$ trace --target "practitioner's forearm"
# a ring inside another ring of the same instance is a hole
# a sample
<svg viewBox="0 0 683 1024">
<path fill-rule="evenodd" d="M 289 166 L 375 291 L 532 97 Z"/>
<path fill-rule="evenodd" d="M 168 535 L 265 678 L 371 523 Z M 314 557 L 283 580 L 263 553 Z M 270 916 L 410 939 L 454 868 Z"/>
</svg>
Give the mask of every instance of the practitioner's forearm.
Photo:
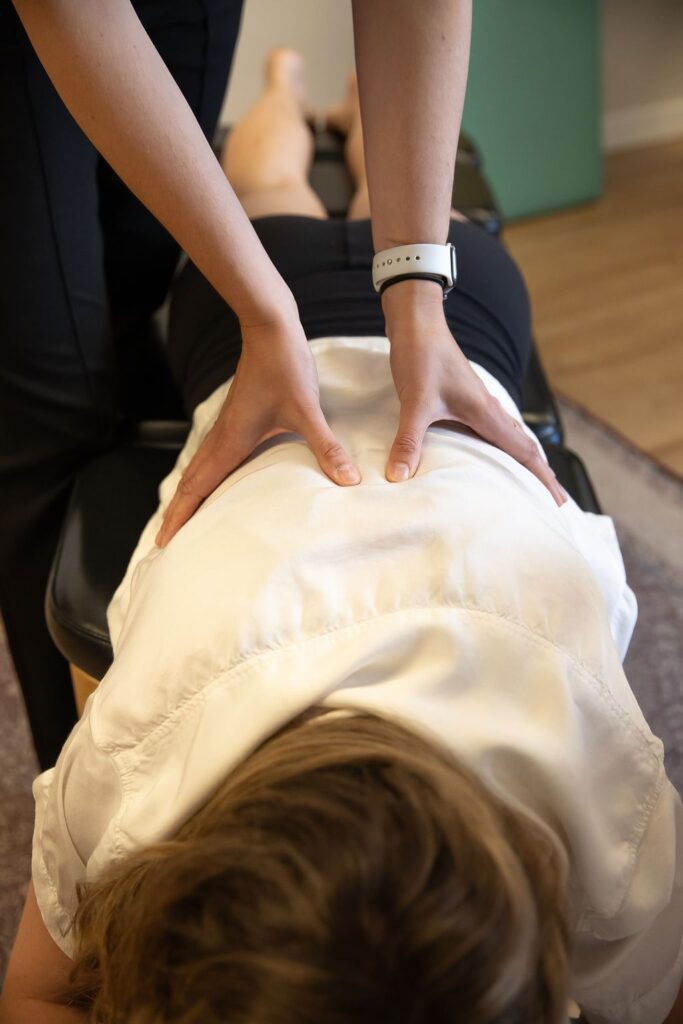
<svg viewBox="0 0 683 1024">
<path fill-rule="evenodd" d="M 14 0 L 15 6 L 40 59 L 67 107 L 91 141 L 136 195 L 165 226 L 239 316 L 247 322 L 268 320 L 271 313 L 294 304 L 288 289 L 269 260 L 210 148 L 191 110 L 136 15 L 129 0 Z"/>
<path fill-rule="evenodd" d="M 445 243 L 448 231 L 455 160 L 467 79 L 471 25 L 471 0 L 353 0 L 354 34 L 367 173 L 375 250 L 411 242 Z"/>
</svg>

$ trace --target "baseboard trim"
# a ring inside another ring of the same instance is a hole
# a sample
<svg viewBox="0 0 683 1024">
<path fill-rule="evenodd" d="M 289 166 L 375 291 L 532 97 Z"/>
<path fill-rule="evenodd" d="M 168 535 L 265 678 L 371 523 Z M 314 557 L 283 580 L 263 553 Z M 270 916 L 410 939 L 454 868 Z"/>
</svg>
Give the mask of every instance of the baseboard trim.
<svg viewBox="0 0 683 1024">
<path fill-rule="evenodd" d="M 676 97 L 671 99 L 610 112 L 605 114 L 603 121 L 603 148 L 607 153 L 675 139 L 683 136 L 683 97 Z"/>
</svg>

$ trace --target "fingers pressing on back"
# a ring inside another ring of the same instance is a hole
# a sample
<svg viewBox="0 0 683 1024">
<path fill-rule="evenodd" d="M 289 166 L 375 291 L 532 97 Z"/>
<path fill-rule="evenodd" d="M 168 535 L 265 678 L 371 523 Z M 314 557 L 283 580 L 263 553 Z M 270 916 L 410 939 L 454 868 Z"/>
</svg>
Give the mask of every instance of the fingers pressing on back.
<svg viewBox="0 0 683 1024">
<path fill-rule="evenodd" d="M 388 480 L 392 482 L 399 482 L 413 477 L 419 465 L 423 441 L 429 423 L 424 404 L 418 401 L 412 402 L 403 401 L 401 408 L 398 430 L 389 455 L 386 474 Z"/>
<path fill-rule="evenodd" d="M 299 431 L 307 442 L 323 471 L 331 480 L 341 485 L 356 485 L 362 480 L 359 472 L 341 444 L 337 441 L 322 412 L 319 408 L 312 408 L 304 423 L 299 427 Z"/>
</svg>

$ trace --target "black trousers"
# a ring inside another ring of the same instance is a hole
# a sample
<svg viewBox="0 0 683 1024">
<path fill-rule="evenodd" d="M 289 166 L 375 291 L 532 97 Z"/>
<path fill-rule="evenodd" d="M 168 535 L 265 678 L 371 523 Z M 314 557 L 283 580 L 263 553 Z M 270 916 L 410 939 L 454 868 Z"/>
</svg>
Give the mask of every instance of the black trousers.
<svg viewBox="0 0 683 1024">
<path fill-rule="evenodd" d="M 164 300 L 178 257 L 177 245 L 105 164 L 69 115 L 36 57 L 9 0 L 0 0 L 0 417 L 0 604 L 41 767 L 52 765 L 76 717 L 67 664 L 52 643 L 43 617 L 45 588 L 72 480 L 85 461 L 114 442 L 121 417 L 168 416 L 176 400 L 166 362 L 148 327 L 150 316 Z M 136 11 L 209 138 L 214 133 L 239 28 L 242 0 L 135 0 Z"/>
</svg>

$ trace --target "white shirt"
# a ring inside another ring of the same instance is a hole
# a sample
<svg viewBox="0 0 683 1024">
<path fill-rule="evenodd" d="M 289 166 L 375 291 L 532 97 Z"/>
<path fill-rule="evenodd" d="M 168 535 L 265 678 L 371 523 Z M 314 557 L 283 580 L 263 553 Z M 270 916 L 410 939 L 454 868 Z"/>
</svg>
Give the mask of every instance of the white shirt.
<svg viewBox="0 0 683 1024">
<path fill-rule="evenodd" d="M 108 612 L 115 659 L 51 770 L 37 778 L 33 876 L 38 902 L 51 936 L 67 954 L 73 954 L 69 925 L 75 906 L 75 886 L 139 846 L 172 834 L 264 738 L 310 705 L 365 710 L 395 718 L 453 751 L 509 803 L 523 806 L 569 839 L 572 864 L 570 899 L 575 952 L 572 993 L 592 1022 L 660 1024 L 673 1004 L 683 973 L 683 859 L 678 842 L 683 820 L 680 800 L 664 774 L 661 743 L 649 732 L 621 666 L 637 614 L 610 518 L 582 513 L 572 500 L 559 508 L 543 485 L 515 460 L 467 432 L 445 425 L 429 427 L 417 475 L 406 483 L 388 483 L 383 473 L 400 414 L 384 338 L 331 338 L 312 341 L 321 384 L 321 403 L 329 424 L 362 472 L 360 485 L 341 489 L 323 474 L 309 448 L 297 434 L 281 435 L 265 443 L 217 489 L 163 551 L 153 545 L 161 515 L 186 464 L 221 408 L 229 381 L 197 408 L 190 436 L 174 470 L 160 486 L 160 508 L 145 529 Z M 485 370 L 474 368 L 491 392 L 517 417 L 510 395 Z"/>
</svg>

